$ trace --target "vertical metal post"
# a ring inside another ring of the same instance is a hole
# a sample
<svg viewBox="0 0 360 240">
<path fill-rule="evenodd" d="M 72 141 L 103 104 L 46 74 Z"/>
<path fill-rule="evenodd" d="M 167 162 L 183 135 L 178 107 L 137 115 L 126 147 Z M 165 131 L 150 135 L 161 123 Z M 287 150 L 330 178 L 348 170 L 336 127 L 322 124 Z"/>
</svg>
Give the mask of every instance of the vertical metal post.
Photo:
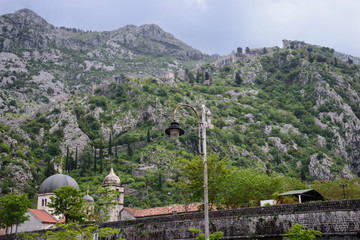
<svg viewBox="0 0 360 240">
<path fill-rule="evenodd" d="M 205 240 L 209 240 L 209 217 L 208 196 L 208 183 L 207 162 L 207 156 L 206 135 L 206 127 L 207 129 L 205 106 L 203 103 L 202 108 L 202 118 L 200 123 L 199 113 L 191 106 L 187 104 L 180 104 L 175 108 L 173 116 L 174 121 L 177 121 L 176 120 L 175 116 L 177 111 L 180 107 L 184 106 L 188 107 L 192 109 L 196 115 L 198 120 L 198 128 L 199 150 L 199 155 L 203 155 L 204 180 L 204 207 L 205 217 L 204 221 L 205 229 Z M 201 140 L 203 141 L 202 144 L 202 151 L 201 148 Z M 202 138 L 201 135 L 201 130 L 202 132 Z"/>
<path fill-rule="evenodd" d="M 205 240 L 209 240 L 209 217 L 208 198 L 208 185 L 207 166 L 207 154 L 206 135 L 206 129 L 205 110 L 205 105 L 202 105 L 202 128 L 203 148 L 203 157 L 204 177 L 204 207 L 205 217 L 204 221 L 205 229 Z"/>
</svg>

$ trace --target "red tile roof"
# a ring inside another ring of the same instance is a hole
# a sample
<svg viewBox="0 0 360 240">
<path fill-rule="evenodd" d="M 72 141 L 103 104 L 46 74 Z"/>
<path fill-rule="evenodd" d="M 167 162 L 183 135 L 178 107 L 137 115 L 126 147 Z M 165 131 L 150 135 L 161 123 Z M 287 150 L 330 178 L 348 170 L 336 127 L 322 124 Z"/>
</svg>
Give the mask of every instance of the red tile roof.
<svg viewBox="0 0 360 240">
<path fill-rule="evenodd" d="M 137 218 L 164 215 L 169 215 L 176 211 L 177 214 L 181 213 L 190 212 L 195 212 L 200 211 L 200 210 L 203 205 L 203 203 L 190 203 L 192 204 L 182 205 L 175 205 L 171 206 L 161 207 L 146 209 L 138 209 L 124 208 L 135 217 Z"/>
<path fill-rule="evenodd" d="M 50 223 L 65 222 L 65 218 L 63 218 L 58 221 L 54 218 L 47 212 L 45 210 L 37 209 L 30 209 L 28 210 L 43 222 L 48 223 Z"/>
</svg>

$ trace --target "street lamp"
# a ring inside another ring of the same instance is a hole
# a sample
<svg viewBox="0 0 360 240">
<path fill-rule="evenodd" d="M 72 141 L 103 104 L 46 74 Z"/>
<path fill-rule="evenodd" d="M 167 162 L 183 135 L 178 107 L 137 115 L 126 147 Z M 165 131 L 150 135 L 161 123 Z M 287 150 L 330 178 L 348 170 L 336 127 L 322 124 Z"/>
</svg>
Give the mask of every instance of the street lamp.
<svg viewBox="0 0 360 240">
<path fill-rule="evenodd" d="M 208 188 L 207 165 L 207 158 L 206 135 L 206 130 L 205 109 L 205 105 L 202 105 L 202 121 L 200 122 L 199 114 L 193 107 L 187 104 L 180 104 L 175 108 L 173 116 L 173 121 L 170 126 L 170 127 L 165 130 L 165 133 L 170 136 L 174 140 L 175 140 L 186 132 L 180 127 L 180 124 L 176 120 L 175 115 L 177 111 L 180 107 L 187 107 L 191 108 L 197 117 L 198 123 L 198 133 L 199 145 L 198 149 L 199 155 L 203 155 L 204 180 L 204 208 L 205 214 L 204 218 L 205 232 L 205 240 L 209 240 L 209 223 L 208 200 Z M 207 115 L 210 116 L 210 110 Z M 201 146 L 201 140 L 202 142 L 202 149 Z M 202 137 L 200 136 L 202 131 Z"/>
</svg>

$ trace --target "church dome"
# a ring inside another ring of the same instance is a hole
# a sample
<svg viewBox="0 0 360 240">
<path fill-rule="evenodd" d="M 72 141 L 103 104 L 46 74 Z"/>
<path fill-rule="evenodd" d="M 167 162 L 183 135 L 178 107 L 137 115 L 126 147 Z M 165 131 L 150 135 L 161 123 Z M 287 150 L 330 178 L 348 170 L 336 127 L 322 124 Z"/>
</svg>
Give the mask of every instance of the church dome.
<svg viewBox="0 0 360 240">
<path fill-rule="evenodd" d="M 94 201 L 93 197 L 92 197 L 88 194 L 84 196 L 83 199 L 85 202 L 90 203 L 94 203 Z"/>
<path fill-rule="evenodd" d="M 43 183 L 41 185 L 38 193 L 40 194 L 49 193 L 53 192 L 54 190 L 59 189 L 64 186 L 71 186 L 77 189 L 79 189 L 78 183 L 71 177 L 67 175 L 61 174 L 55 174 L 57 175 L 53 175 L 45 179 Z"/>
<path fill-rule="evenodd" d="M 112 186 L 120 185 L 120 178 L 116 175 L 115 174 L 113 170 L 113 168 L 111 168 L 110 173 L 104 178 L 103 182 L 103 186 L 105 186 L 114 185 Z"/>
</svg>

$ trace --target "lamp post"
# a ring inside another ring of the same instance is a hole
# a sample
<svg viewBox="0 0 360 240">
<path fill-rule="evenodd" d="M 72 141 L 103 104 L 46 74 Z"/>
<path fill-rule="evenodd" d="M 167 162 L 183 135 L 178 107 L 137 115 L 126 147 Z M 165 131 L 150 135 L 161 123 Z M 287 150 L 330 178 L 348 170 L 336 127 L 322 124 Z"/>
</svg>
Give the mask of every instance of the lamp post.
<svg viewBox="0 0 360 240">
<path fill-rule="evenodd" d="M 199 155 L 203 155 L 204 180 L 204 214 L 205 236 L 205 240 L 209 240 L 209 223 L 208 200 L 208 188 L 207 165 L 207 157 L 206 134 L 206 130 L 205 109 L 205 105 L 202 105 L 202 121 L 200 122 L 199 114 L 193 107 L 187 104 L 180 104 L 175 108 L 173 116 L 173 121 L 170 126 L 170 127 L 165 130 L 165 133 L 170 136 L 174 140 L 175 140 L 186 132 L 180 127 L 180 124 L 176 120 L 175 115 L 177 111 L 180 107 L 187 107 L 191 108 L 197 117 L 198 123 L 198 133 L 199 145 L 198 149 Z M 202 131 L 202 136 L 200 135 Z M 207 113 L 210 115 L 210 112 Z M 201 147 L 202 144 L 202 149 Z"/>
</svg>

